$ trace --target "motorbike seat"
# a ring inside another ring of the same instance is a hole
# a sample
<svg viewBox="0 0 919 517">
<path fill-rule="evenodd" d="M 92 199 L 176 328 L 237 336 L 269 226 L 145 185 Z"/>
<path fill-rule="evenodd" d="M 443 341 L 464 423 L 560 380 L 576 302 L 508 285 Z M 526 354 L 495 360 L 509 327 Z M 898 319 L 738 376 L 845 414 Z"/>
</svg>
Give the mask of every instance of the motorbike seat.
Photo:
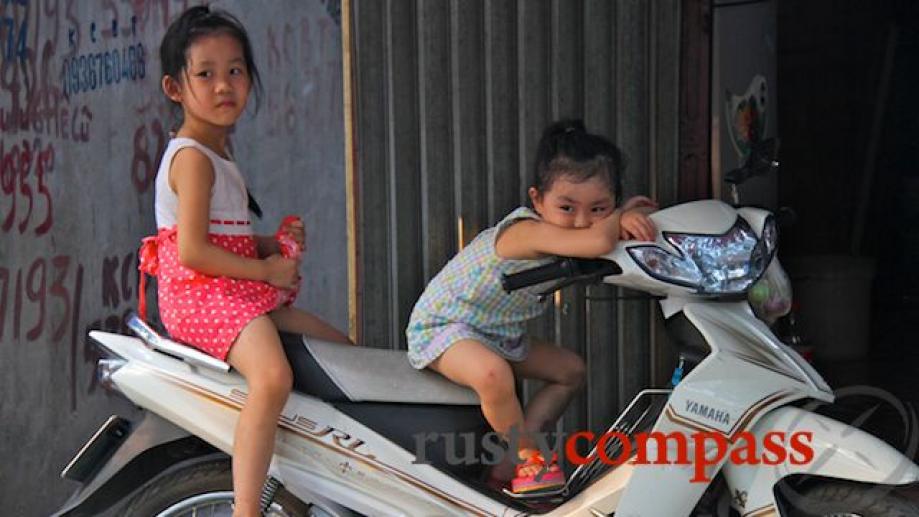
<svg viewBox="0 0 919 517">
<path fill-rule="evenodd" d="M 480 405 L 479 399 L 473 390 L 454 383 L 434 372 L 414 369 L 408 362 L 405 351 L 343 345 L 292 334 L 283 334 L 282 341 L 294 374 L 294 389 L 329 402 L 378 402 L 443 405 Z"/>
</svg>

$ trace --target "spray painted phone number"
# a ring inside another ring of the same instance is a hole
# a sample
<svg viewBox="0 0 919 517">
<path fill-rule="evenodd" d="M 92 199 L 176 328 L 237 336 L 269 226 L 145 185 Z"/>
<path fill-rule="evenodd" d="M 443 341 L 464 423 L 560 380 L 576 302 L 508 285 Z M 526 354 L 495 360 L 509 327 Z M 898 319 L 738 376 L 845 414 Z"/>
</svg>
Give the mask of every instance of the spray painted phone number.
<svg viewBox="0 0 919 517">
<path fill-rule="evenodd" d="M 92 91 L 124 81 L 135 81 L 144 79 L 146 66 L 146 53 L 142 44 L 138 43 L 119 49 L 77 56 L 64 60 L 62 70 L 63 93 L 68 96 L 78 93 Z"/>
</svg>

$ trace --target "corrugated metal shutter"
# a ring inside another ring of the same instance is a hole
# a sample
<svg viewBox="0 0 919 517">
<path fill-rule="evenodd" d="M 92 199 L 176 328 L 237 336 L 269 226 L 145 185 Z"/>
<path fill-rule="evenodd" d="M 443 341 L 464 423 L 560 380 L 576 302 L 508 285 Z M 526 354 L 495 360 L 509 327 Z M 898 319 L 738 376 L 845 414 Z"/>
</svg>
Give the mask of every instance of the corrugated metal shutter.
<svg viewBox="0 0 919 517">
<path fill-rule="evenodd" d="M 355 297 L 360 339 L 368 346 L 405 349 L 404 329 L 412 307 L 426 283 L 461 246 L 524 201 L 534 150 L 543 127 L 555 118 L 582 117 L 590 131 L 606 134 L 626 153 L 625 194 L 649 193 L 665 204 L 676 200 L 680 33 L 679 0 L 451 0 L 355 0 L 350 4 L 353 88 L 355 171 L 357 275 Z M 561 425 L 567 430 L 604 428 L 632 396 L 649 383 L 655 363 L 651 342 L 659 323 L 652 301 L 612 300 L 618 291 L 605 286 L 567 288 L 556 298 L 554 310 L 532 326 L 533 333 L 579 352 L 590 367 L 588 386 L 568 410 Z"/>
</svg>

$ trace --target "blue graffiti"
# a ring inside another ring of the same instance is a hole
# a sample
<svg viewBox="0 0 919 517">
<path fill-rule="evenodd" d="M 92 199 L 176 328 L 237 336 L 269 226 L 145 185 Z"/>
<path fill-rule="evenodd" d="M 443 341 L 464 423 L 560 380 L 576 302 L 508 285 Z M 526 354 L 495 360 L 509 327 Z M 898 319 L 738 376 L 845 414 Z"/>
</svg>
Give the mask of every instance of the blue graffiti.
<svg viewBox="0 0 919 517">
<path fill-rule="evenodd" d="M 12 60 L 14 55 L 24 62 L 28 54 L 26 46 L 27 31 L 28 27 L 26 19 L 23 18 L 17 32 L 16 27 L 16 20 L 11 17 L 0 18 L 0 44 L 6 47 L 2 53 L 5 62 Z M 2 37 L 4 29 L 6 38 Z M 3 0 L 8 3 L 11 0 Z"/>
<path fill-rule="evenodd" d="M 97 43 L 97 28 L 101 26 L 94 21 L 91 21 L 89 28 L 89 34 L 91 43 Z M 127 36 L 136 37 L 137 25 L 137 16 L 131 16 L 131 28 L 130 32 L 121 31 L 126 38 Z M 119 35 L 119 24 L 117 19 L 112 19 L 109 28 L 111 37 L 117 38 Z M 69 39 L 71 47 L 75 45 L 75 30 L 71 29 L 69 33 Z"/>
<path fill-rule="evenodd" d="M 69 95 L 98 90 L 113 84 L 118 84 L 122 81 L 137 81 L 145 78 L 146 58 L 146 52 L 141 42 L 119 49 L 81 55 L 68 59 L 64 59 L 62 67 L 62 88 L 65 95 Z"/>
</svg>

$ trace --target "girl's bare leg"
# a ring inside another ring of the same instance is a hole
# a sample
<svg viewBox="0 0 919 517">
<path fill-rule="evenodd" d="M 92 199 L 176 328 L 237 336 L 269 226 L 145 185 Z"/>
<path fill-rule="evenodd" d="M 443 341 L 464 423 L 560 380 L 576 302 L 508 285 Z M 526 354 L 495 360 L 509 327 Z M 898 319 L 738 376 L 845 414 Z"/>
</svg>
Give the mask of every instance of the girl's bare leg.
<svg viewBox="0 0 919 517">
<path fill-rule="evenodd" d="M 303 334 L 328 341 L 349 344 L 353 344 L 348 336 L 318 317 L 306 311 L 292 307 L 284 306 L 268 314 L 279 330 L 299 334 Z"/>
<path fill-rule="evenodd" d="M 546 342 L 532 341 L 528 357 L 522 362 L 511 364 L 516 375 L 522 378 L 541 380 L 547 383 L 530 399 L 525 411 L 525 428 L 527 432 L 541 431 L 558 419 L 584 382 L 586 369 L 583 360 L 576 354 L 567 349 Z"/>
<path fill-rule="evenodd" d="M 545 385 L 535 393 L 527 405 L 524 414 L 524 432 L 529 433 L 543 431 L 558 419 L 583 383 L 585 375 L 585 366 L 583 361 L 577 354 L 555 345 L 542 342 L 532 341 L 529 354 L 524 361 L 510 364 L 518 377 L 545 381 Z M 535 475 L 541 468 L 534 466 L 522 470 L 521 475 Z"/>
<path fill-rule="evenodd" d="M 495 431 L 505 437 L 509 437 L 511 429 L 516 428 L 519 433 L 524 430 L 524 414 L 516 393 L 515 377 L 509 362 L 484 345 L 474 340 L 463 340 L 455 343 L 428 366 L 454 382 L 472 388 L 479 396 L 484 417 Z M 513 475 L 513 464 L 508 457 L 492 470 L 492 476 L 498 479 L 510 479 Z M 535 443 L 528 437 L 521 433 L 517 449 L 532 449 Z"/>
<path fill-rule="evenodd" d="M 292 374 L 281 344 L 276 326 L 268 316 L 261 316 L 251 321 L 240 333 L 227 358 L 227 362 L 244 376 L 248 384 L 249 392 L 239 417 L 235 432 L 232 459 L 233 480 L 235 504 L 234 517 L 255 517 L 259 515 L 259 497 L 265 482 L 270 459 L 273 452 L 278 419 L 292 387 Z"/>
<path fill-rule="evenodd" d="M 514 426 L 521 430 L 524 421 L 522 409 L 516 395 L 513 371 L 507 361 L 484 345 L 474 340 L 461 340 L 451 346 L 428 366 L 454 382 L 472 388 L 479 396 L 484 417 L 495 431 L 506 437 Z"/>
</svg>

